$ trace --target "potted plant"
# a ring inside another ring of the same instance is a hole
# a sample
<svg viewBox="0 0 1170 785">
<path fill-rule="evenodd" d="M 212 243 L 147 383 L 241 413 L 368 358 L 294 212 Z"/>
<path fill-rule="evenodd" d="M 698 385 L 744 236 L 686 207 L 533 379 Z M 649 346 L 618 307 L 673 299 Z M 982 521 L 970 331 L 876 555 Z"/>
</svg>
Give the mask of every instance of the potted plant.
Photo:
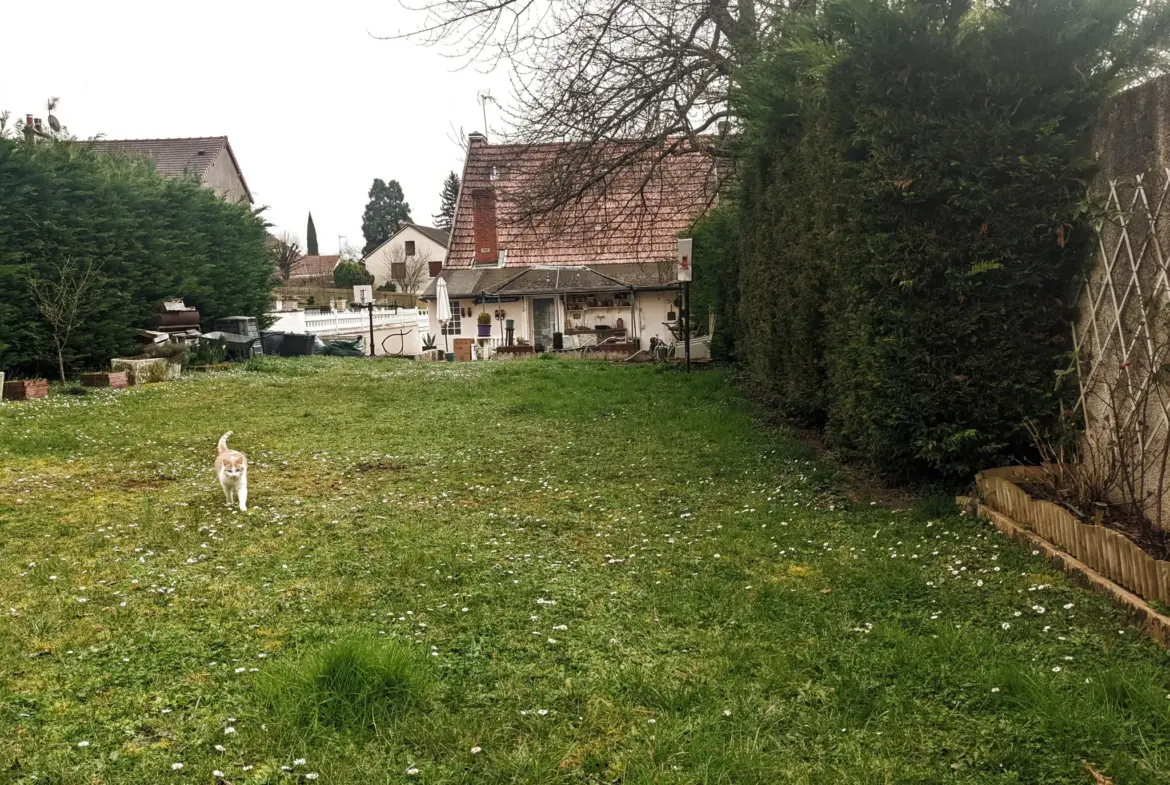
<svg viewBox="0 0 1170 785">
<path fill-rule="evenodd" d="M 422 350 L 429 355 L 436 350 L 436 337 L 432 334 L 429 333 L 422 338 Z"/>
<path fill-rule="evenodd" d="M 48 393 L 48 384 L 47 379 L 40 378 L 36 379 L 21 379 L 4 382 L 2 398 L 9 400 L 26 400 L 34 398 L 45 398 Z"/>
<path fill-rule="evenodd" d="M 491 314 L 485 311 L 480 313 L 477 318 L 478 330 L 478 337 L 491 337 Z"/>
</svg>

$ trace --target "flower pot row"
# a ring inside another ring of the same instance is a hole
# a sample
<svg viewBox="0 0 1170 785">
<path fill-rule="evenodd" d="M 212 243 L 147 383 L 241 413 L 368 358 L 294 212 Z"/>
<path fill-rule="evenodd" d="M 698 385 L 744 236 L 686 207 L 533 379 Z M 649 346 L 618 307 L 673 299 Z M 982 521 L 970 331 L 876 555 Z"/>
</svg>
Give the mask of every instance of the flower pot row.
<svg viewBox="0 0 1170 785">
<path fill-rule="evenodd" d="M 87 372 L 80 375 L 80 383 L 87 388 L 125 389 L 132 384 L 180 378 L 181 365 L 167 363 L 162 359 L 156 366 L 151 368 L 153 375 L 148 378 L 135 379 L 134 372 L 139 369 L 135 367 L 105 372 Z M 4 381 L 4 374 L 0 372 L 0 398 L 7 400 L 27 400 L 47 397 L 49 387 L 47 378 Z"/>
</svg>

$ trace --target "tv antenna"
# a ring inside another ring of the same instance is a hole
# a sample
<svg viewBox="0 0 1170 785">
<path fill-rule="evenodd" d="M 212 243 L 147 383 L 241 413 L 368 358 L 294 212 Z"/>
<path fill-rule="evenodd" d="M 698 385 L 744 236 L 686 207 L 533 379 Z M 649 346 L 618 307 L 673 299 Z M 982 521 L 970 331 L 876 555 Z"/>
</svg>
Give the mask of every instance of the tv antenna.
<svg viewBox="0 0 1170 785">
<path fill-rule="evenodd" d="M 483 133 L 490 136 L 487 120 L 486 111 L 486 107 L 489 102 L 498 105 L 498 102 L 493 98 L 489 89 L 485 91 L 482 90 L 477 93 L 477 101 L 480 103 L 483 117 Z"/>
<path fill-rule="evenodd" d="M 51 97 L 46 103 L 48 114 L 48 123 L 53 132 L 60 133 L 62 129 L 62 127 L 58 119 L 53 113 L 60 100 L 56 97 Z"/>
</svg>

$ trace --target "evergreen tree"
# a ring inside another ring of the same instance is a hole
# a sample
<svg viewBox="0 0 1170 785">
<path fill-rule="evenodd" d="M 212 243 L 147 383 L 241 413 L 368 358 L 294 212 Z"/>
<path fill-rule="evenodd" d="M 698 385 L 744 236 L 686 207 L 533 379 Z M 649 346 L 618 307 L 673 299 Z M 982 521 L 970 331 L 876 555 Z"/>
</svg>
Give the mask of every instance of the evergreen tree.
<svg viewBox="0 0 1170 785">
<path fill-rule="evenodd" d="M 376 177 L 368 193 L 369 201 L 363 213 L 362 229 L 366 242 L 361 253 L 367 254 L 386 241 L 406 223 L 411 221 L 409 204 L 404 201 L 404 194 L 398 181 L 392 180 L 387 183 Z"/>
<path fill-rule="evenodd" d="M 315 226 L 310 212 L 308 216 L 307 230 L 306 237 L 307 255 L 314 256 L 319 255 L 318 244 Z"/>
<path fill-rule="evenodd" d="M 441 194 L 441 205 L 440 212 L 432 216 L 435 227 L 448 232 L 452 231 L 456 207 L 461 183 L 459 176 L 452 170 L 443 183 Z"/>
</svg>

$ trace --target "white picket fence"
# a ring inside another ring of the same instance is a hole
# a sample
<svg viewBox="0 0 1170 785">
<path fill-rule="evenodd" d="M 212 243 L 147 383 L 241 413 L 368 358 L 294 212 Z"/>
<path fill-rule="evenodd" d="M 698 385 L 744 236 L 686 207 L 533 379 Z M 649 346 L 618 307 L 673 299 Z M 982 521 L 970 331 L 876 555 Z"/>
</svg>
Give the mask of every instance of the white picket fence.
<svg viewBox="0 0 1170 785">
<path fill-rule="evenodd" d="M 370 315 L 366 312 L 348 312 L 316 313 L 308 312 L 304 314 L 305 332 L 313 335 L 359 333 L 369 329 Z M 373 324 L 375 329 L 394 327 L 413 327 L 427 331 L 427 319 L 426 312 L 415 309 L 400 309 L 396 312 L 392 310 L 375 310 L 373 314 Z"/>
<path fill-rule="evenodd" d="M 363 334 L 369 329 L 370 317 L 368 312 L 337 311 L 333 312 L 299 311 L 273 312 L 275 321 L 269 329 L 275 331 L 326 336 L 330 335 Z M 409 329 L 423 335 L 430 331 L 426 309 L 403 308 L 396 311 L 392 309 L 381 309 L 373 311 L 373 322 L 375 330 L 398 328 Z"/>
</svg>

